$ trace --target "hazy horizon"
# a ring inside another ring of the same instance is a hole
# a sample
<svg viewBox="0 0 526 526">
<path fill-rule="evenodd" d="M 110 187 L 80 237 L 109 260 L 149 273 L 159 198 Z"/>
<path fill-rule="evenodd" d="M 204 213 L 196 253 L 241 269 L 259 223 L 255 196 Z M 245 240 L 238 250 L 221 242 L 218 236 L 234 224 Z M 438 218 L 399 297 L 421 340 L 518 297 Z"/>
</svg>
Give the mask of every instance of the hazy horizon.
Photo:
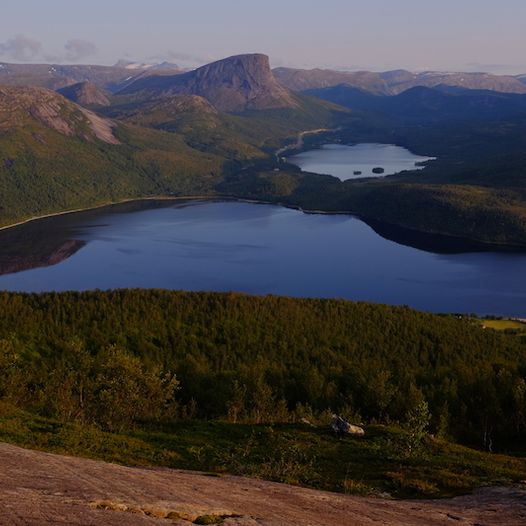
<svg viewBox="0 0 526 526">
<path fill-rule="evenodd" d="M 147 5 L 137 0 L 129 0 L 124 7 L 99 0 L 84 4 L 55 0 L 43 3 L 32 0 L 4 0 L 0 25 L 0 61 L 20 63 L 54 63 L 113 64 L 121 59 L 150 63 L 169 61 L 185 67 L 193 67 L 232 55 L 259 51 L 270 56 L 273 67 L 324 68 L 347 70 L 386 70 L 403 68 L 411 70 L 484 71 L 502 74 L 526 74 L 526 60 L 522 57 L 526 39 L 522 26 L 526 16 L 526 3 L 515 0 L 505 0 L 497 4 L 487 1 L 466 0 L 460 5 L 450 0 L 434 5 L 424 5 L 416 0 L 401 0 L 395 3 L 387 0 L 372 0 L 366 4 L 341 0 L 327 0 L 321 8 L 318 2 L 307 0 L 298 7 L 273 0 L 268 0 L 264 5 L 242 4 L 235 0 L 224 0 L 220 3 L 209 0 L 195 0 L 192 5 L 179 6 L 173 1 L 157 0 Z"/>
</svg>

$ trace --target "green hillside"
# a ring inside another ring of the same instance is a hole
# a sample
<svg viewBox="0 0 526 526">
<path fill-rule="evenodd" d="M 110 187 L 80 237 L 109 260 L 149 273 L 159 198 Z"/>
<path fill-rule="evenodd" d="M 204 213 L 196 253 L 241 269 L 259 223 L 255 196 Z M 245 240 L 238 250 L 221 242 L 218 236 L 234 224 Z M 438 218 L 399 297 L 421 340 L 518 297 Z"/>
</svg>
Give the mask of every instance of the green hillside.
<svg viewBox="0 0 526 526">
<path fill-rule="evenodd" d="M 113 120 L 92 113 L 54 93 L 40 88 L 2 88 L 0 99 L 0 226 L 11 224 L 24 219 L 55 212 L 95 206 L 128 199 L 153 196 L 176 196 L 217 195 L 221 193 L 218 187 L 226 174 L 239 171 L 243 164 L 266 159 L 264 166 L 272 166 L 276 159 L 268 153 L 289 138 L 294 138 L 302 129 L 336 124 L 340 112 L 329 104 L 313 102 L 306 98 L 298 108 L 255 111 L 233 115 L 220 113 L 200 97 L 184 97 L 141 104 L 117 103 L 105 111 Z M 96 131 L 103 127 L 108 137 Z"/>
<path fill-rule="evenodd" d="M 0 204 L 0 225 L 5 225 L 34 216 L 61 211 L 100 205 L 125 199 L 167 194 L 192 195 L 209 192 L 211 183 L 221 172 L 222 159 L 212 154 L 206 155 L 189 147 L 177 137 L 153 131 L 139 130 L 133 127 L 122 127 L 115 131 L 121 141 L 121 145 L 112 145 L 64 136 L 59 133 L 40 126 L 17 129 L 0 137 L 3 164 L 0 170 L 1 199 Z M 35 134 L 39 135 L 39 140 L 34 139 Z"/>
</svg>

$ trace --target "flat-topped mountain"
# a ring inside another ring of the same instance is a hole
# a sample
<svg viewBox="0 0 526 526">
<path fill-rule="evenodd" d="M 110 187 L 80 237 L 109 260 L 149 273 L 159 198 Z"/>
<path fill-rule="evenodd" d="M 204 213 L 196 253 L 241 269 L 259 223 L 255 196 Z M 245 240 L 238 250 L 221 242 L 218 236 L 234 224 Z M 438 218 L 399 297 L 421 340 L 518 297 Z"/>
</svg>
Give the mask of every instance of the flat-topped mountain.
<svg viewBox="0 0 526 526">
<path fill-rule="evenodd" d="M 85 81 L 61 88 L 57 91 L 66 98 L 83 106 L 106 106 L 110 105 L 110 101 L 105 91 L 88 81 Z"/>
<path fill-rule="evenodd" d="M 427 72 L 416 73 L 404 70 L 397 70 L 378 73 L 366 71 L 348 72 L 318 69 L 309 70 L 286 68 L 277 68 L 272 71 L 281 84 L 294 91 L 303 91 L 331 87 L 344 84 L 372 93 L 380 95 L 396 95 L 408 89 L 419 86 L 434 87 L 441 85 L 460 87 L 468 89 L 487 90 L 509 93 L 526 94 L 526 84 L 519 78 L 511 76 L 495 75 L 487 73 Z"/>
<path fill-rule="evenodd" d="M 164 97 L 176 95 L 197 95 L 203 97 L 220 110 L 230 112 L 235 112 L 251 109 L 264 109 L 294 107 L 298 105 L 293 95 L 285 88 L 278 83 L 271 71 L 268 56 L 260 54 L 247 54 L 230 57 L 204 66 L 190 72 L 173 76 L 152 76 L 137 80 L 119 93 L 122 94 L 136 94 L 145 98 Z"/>
</svg>

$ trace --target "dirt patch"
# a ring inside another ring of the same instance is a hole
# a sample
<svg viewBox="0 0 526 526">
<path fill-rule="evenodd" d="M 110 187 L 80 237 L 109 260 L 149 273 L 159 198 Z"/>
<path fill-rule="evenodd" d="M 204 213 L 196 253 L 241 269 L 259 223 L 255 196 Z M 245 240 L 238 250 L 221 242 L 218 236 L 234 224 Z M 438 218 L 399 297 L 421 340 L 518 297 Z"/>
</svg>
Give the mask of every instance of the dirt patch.
<svg viewBox="0 0 526 526">
<path fill-rule="evenodd" d="M 214 478 L 198 473 L 164 469 L 131 468 L 95 461 L 62 456 L 27 450 L 0 443 L 0 524 L 18 526 L 61 524 L 73 526 L 138 525 L 153 525 L 174 524 L 187 526 L 215 518 L 225 525 L 254 526 L 303 526 L 384 525 L 397 526 L 446 525 L 496 525 L 517 526 L 526 524 L 526 491 L 512 488 L 487 488 L 472 495 L 439 501 L 396 501 L 377 498 L 364 498 L 311 490 L 281 484 L 230 476 Z"/>
</svg>

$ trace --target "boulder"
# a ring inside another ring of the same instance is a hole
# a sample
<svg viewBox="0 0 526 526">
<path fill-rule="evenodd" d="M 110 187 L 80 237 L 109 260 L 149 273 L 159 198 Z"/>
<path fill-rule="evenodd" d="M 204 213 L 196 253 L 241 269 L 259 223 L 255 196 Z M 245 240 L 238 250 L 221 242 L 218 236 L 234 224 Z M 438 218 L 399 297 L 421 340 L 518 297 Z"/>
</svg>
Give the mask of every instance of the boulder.
<svg viewBox="0 0 526 526">
<path fill-rule="evenodd" d="M 343 419 L 339 415 L 333 414 L 331 422 L 331 428 L 340 436 L 348 435 L 363 436 L 365 435 L 365 431 L 362 427 L 351 424 Z"/>
</svg>

